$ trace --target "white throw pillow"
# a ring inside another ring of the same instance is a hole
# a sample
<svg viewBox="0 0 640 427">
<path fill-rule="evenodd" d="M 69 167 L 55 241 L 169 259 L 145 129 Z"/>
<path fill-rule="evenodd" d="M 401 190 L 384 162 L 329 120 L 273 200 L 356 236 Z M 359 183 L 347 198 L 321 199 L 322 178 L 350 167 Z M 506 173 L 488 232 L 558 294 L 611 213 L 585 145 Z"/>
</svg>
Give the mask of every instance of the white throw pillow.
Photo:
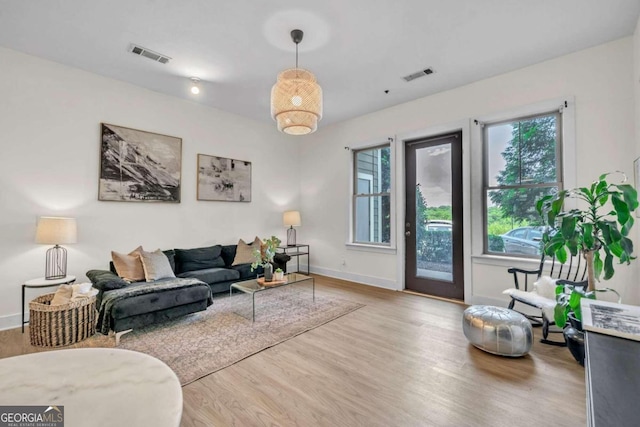
<svg viewBox="0 0 640 427">
<path fill-rule="evenodd" d="M 556 295 L 556 280 L 548 276 L 541 276 L 533 285 L 534 290 L 537 294 L 541 296 L 555 301 Z"/>
<path fill-rule="evenodd" d="M 87 283 L 72 284 L 72 292 L 71 301 L 75 301 L 79 299 L 85 298 L 89 298 L 95 295 L 97 295 L 98 291 L 97 289 L 93 288 L 91 282 L 85 282 Z"/>
<path fill-rule="evenodd" d="M 176 277 L 172 269 L 168 259 L 161 249 L 157 249 L 156 251 L 152 252 L 140 251 L 140 258 L 142 262 L 145 278 L 147 282 L 151 282 L 155 280 L 166 278 L 174 278 Z"/>
</svg>

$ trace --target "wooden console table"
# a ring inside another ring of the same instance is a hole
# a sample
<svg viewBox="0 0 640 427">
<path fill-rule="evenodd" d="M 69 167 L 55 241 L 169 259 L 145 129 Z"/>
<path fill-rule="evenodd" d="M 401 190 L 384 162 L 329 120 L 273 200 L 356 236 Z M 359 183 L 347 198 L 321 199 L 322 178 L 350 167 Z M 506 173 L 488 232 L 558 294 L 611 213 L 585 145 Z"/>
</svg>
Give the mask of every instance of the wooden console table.
<svg viewBox="0 0 640 427">
<path fill-rule="evenodd" d="M 628 427 L 640 425 L 640 411 L 637 405 L 637 399 L 640 394 L 640 342 L 593 332 L 585 331 L 585 372 L 587 392 L 587 425 L 595 427 Z"/>
</svg>

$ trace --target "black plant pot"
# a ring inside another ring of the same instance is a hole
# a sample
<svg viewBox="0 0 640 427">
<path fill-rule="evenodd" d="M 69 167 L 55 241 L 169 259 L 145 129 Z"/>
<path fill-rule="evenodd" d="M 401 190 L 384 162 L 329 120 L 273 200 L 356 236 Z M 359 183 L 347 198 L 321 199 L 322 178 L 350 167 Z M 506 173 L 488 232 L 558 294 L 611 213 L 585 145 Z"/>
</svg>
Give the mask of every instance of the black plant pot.
<svg viewBox="0 0 640 427">
<path fill-rule="evenodd" d="M 571 314 L 568 317 L 570 324 L 566 326 L 563 332 L 567 346 L 575 359 L 581 366 L 584 366 L 585 355 L 584 340 L 584 333 L 582 330 L 582 323 Z"/>
</svg>

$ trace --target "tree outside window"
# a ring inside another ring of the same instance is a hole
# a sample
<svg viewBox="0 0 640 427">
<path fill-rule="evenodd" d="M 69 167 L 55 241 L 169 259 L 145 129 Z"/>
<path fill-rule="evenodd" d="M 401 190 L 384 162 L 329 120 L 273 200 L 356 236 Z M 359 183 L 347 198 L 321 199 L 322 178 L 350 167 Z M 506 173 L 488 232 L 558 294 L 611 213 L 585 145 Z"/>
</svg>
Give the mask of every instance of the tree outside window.
<svg viewBox="0 0 640 427">
<path fill-rule="evenodd" d="M 557 192 L 562 186 L 560 126 L 560 113 L 550 113 L 544 115 L 485 125 L 484 141 L 485 145 L 485 183 L 484 187 L 486 204 L 485 217 L 485 253 L 506 253 L 511 255 L 540 256 L 541 252 L 540 241 L 542 222 L 535 209 L 535 202 L 543 196 Z"/>
</svg>

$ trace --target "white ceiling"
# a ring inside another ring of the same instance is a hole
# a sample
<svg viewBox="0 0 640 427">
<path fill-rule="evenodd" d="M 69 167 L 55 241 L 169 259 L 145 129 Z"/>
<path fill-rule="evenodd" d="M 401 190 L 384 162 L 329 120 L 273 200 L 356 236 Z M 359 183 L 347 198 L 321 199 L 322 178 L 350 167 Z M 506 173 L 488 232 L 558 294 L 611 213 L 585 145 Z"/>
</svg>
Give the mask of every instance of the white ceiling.
<svg viewBox="0 0 640 427">
<path fill-rule="evenodd" d="M 188 99 L 261 121 L 271 121 L 269 106 L 270 91 L 278 72 L 295 65 L 295 47 L 288 33 L 298 27 L 306 33 L 300 47 L 300 67 L 313 70 L 324 91 L 324 116 L 320 127 L 529 65 L 632 34 L 640 12 L 639 0 L 282 0 L 102 0 L 0 0 L 0 45 L 175 96 Z M 170 63 L 165 65 L 128 53 L 131 42 L 172 57 Z M 401 77 L 431 66 L 436 73 L 406 84 Z M 199 96 L 189 93 L 189 76 L 195 76 L 205 81 Z"/>
</svg>

